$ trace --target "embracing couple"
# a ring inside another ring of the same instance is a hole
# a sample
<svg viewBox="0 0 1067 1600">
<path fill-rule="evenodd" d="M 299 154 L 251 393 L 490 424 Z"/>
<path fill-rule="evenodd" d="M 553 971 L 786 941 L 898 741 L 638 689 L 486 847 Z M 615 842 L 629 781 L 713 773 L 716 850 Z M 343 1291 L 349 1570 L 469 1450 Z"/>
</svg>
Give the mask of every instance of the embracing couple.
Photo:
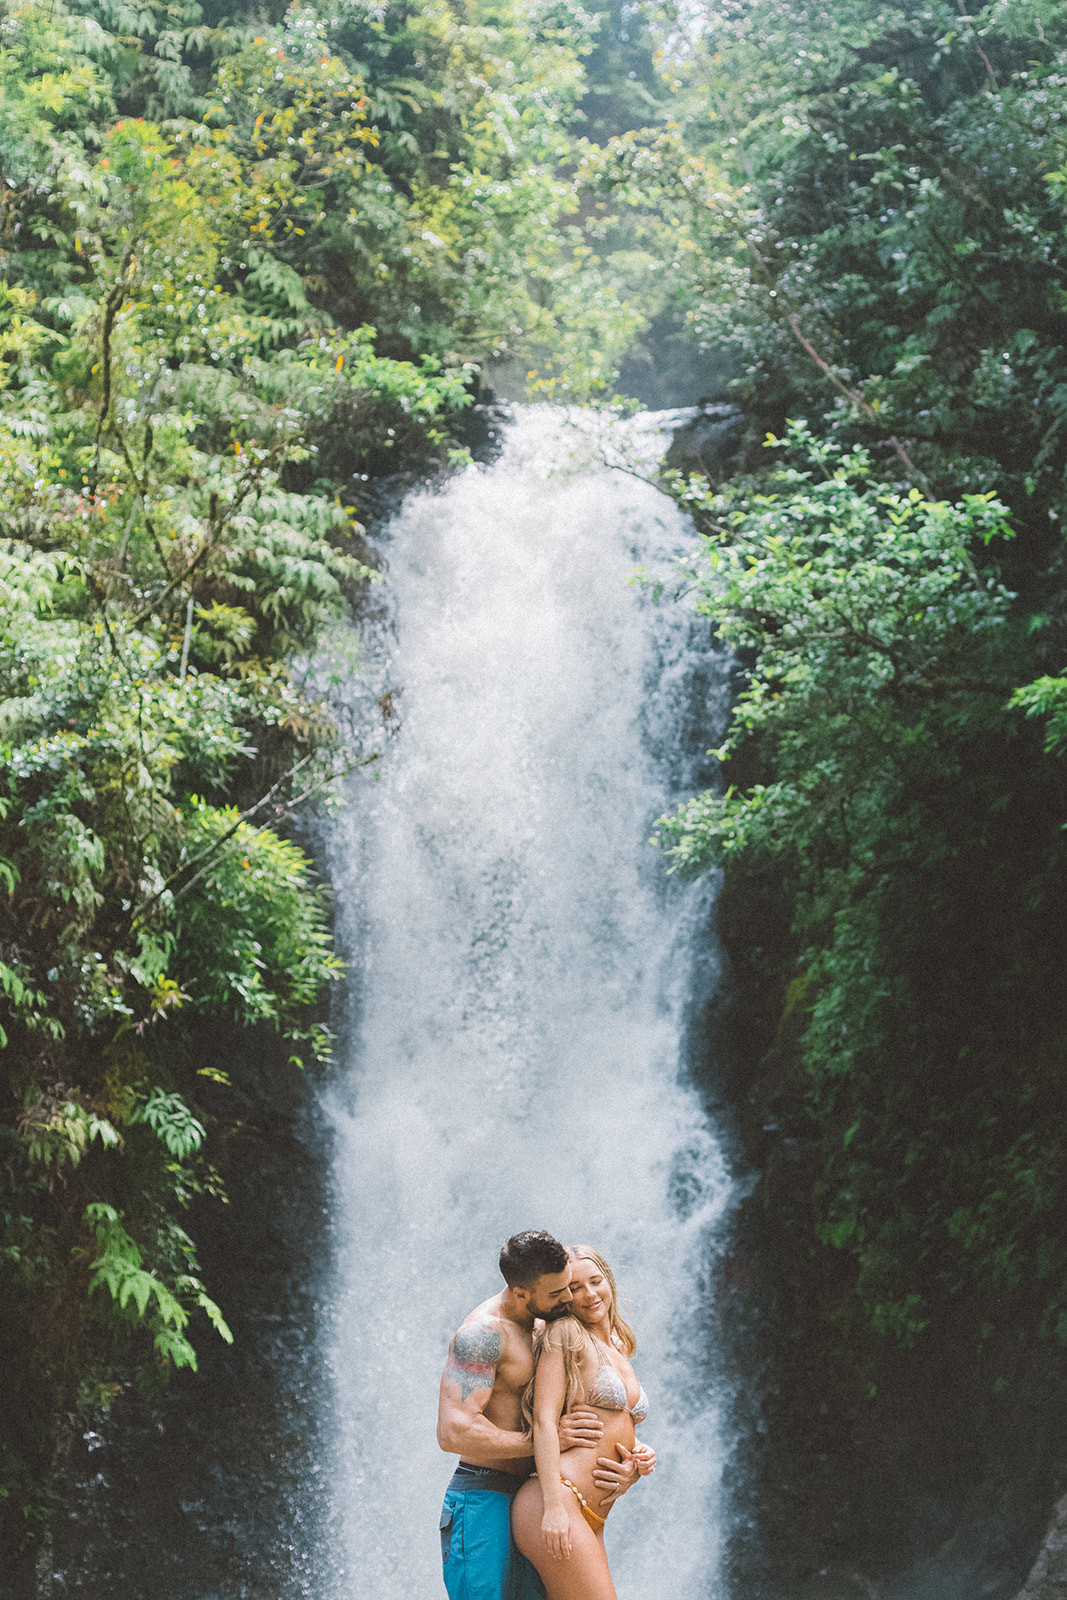
<svg viewBox="0 0 1067 1600">
<path fill-rule="evenodd" d="M 636 1442 L 634 1428 L 647 1414 L 648 1403 L 629 1362 L 636 1340 L 618 1311 L 614 1279 L 603 1257 L 585 1245 L 566 1247 L 545 1232 L 526 1231 L 509 1238 L 500 1254 L 500 1269 L 507 1287 L 470 1313 L 452 1340 L 440 1390 L 438 1432 L 440 1447 L 461 1457 L 447 1489 L 440 1523 L 444 1576 L 450 1600 L 545 1600 L 606 1600 L 616 1600 L 603 1540 L 604 1523 L 614 1502 L 655 1465 L 654 1452 Z"/>
</svg>

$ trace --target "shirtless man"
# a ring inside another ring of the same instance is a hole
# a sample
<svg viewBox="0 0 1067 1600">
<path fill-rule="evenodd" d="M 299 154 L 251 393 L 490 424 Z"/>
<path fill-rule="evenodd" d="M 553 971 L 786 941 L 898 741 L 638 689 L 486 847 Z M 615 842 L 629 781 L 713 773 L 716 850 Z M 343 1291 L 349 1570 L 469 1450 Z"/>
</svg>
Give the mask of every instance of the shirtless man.
<svg viewBox="0 0 1067 1600">
<path fill-rule="evenodd" d="M 446 1491 L 440 1522 L 444 1579 L 450 1600 L 544 1600 L 544 1589 L 534 1568 L 513 1545 L 510 1530 L 511 1498 L 532 1469 L 532 1436 L 522 1419 L 521 1396 L 533 1373 L 532 1339 L 536 1318 L 551 1320 L 563 1314 L 570 1301 L 571 1266 L 565 1247 L 546 1232 L 525 1231 L 507 1240 L 500 1254 L 500 1269 L 507 1287 L 472 1311 L 453 1338 L 440 1390 L 437 1436 L 441 1448 L 462 1458 Z M 578 1408 L 560 1418 L 561 1448 L 596 1442 L 604 1430 L 595 1410 Z M 645 1460 L 613 1461 L 602 1458 L 596 1480 L 606 1492 L 624 1493 L 655 1457 L 647 1451 Z"/>
</svg>

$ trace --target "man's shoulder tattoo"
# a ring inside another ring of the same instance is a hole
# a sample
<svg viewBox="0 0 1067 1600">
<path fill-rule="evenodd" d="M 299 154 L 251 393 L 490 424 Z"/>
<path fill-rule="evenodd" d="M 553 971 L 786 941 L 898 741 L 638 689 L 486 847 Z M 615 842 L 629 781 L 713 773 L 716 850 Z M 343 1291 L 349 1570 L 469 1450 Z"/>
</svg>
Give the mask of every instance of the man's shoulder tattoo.
<svg viewBox="0 0 1067 1600">
<path fill-rule="evenodd" d="M 477 1390 L 493 1388 L 497 1369 L 503 1353 L 503 1339 L 501 1333 L 484 1323 L 463 1327 L 456 1334 L 450 1347 L 446 1376 L 458 1384 L 464 1402 Z"/>
</svg>

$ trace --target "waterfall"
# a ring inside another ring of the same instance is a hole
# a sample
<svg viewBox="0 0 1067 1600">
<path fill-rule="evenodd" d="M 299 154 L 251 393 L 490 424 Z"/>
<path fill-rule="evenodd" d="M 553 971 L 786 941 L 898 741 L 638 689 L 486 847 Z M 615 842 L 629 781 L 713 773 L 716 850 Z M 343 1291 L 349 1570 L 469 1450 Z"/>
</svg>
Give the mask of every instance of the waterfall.
<svg viewBox="0 0 1067 1600">
<path fill-rule="evenodd" d="M 436 1449 L 437 1387 L 449 1337 L 470 1308 L 502 1287 L 495 1259 L 503 1238 L 529 1226 L 601 1248 L 617 1273 L 622 1308 L 639 1336 L 635 1365 L 653 1404 L 640 1435 L 657 1448 L 661 1467 L 612 1514 L 606 1537 L 620 1600 L 693 1600 L 716 1593 L 722 1531 L 721 1476 L 727 1452 L 723 1387 L 707 1332 L 714 1259 L 735 1189 L 720 1139 L 688 1074 L 687 1039 L 693 1012 L 715 987 L 711 885 L 677 885 L 648 841 L 652 821 L 693 785 L 694 761 L 721 733 L 727 674 L 709 655 L 709 628 L 680 600 L 657 602 L 633 572 L 669 575 L 695 538 L 687 521 L 649 485 L 604 465 L 595 433 L 547 407 L 520 411 L 496 463 L 463 471 L 442 491 L 413 493 L 382 537 L 393 618 L 385 671 L 397 728 L 374 778 L 368 777 L 334 830 L 330 854 L 353 981 L 353 1018 L 329 1112 L 335 1134 L 336 1271 L 330 1327 L 335 1443 L 330 1468 L 334 1541 L 321 1591 L 333 1600 L 429 1600 L 441 1594 L 437 1515 L 454 1460 Z M 663 450 L 654 418 L 628 423 L 629 458 Z"/>
</svg>

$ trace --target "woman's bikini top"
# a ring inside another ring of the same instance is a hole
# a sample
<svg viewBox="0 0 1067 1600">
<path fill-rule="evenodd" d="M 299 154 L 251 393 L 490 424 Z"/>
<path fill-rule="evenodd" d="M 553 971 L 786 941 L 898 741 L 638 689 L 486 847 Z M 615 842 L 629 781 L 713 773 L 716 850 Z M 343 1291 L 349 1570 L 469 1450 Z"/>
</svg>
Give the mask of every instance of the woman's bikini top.
<svg viewBox="0 0 1067 1600">
<path fill-rule="evenodd" d="M 622 1411 L 629 1410 L 635 1424 L 640 1424 L 648 1415 L 649 1403 L 644 1390 L 640 1387 L 638 1400 L 632 1407 L 628 1407 L 626 1387 L 621 1374 L 601 1349 L 599 1366 L 593 1381 L 586 1393 L 586 1403 L 599 1408 Z"/>
</svg>

